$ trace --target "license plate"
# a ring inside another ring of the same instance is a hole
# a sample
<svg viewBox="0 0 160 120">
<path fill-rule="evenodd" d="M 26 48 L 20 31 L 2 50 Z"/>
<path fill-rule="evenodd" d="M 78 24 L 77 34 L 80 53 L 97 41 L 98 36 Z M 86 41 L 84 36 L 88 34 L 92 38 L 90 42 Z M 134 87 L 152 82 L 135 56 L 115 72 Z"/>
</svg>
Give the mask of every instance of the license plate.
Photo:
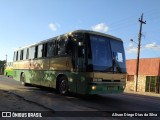
<svg viewBox="0 0 160 120">
<path fill-rule="evenodd" d="M 114 90 L 114 87 L 110 86 L 109 88 L 108 86 L 108 90 Z"/>
</svg>

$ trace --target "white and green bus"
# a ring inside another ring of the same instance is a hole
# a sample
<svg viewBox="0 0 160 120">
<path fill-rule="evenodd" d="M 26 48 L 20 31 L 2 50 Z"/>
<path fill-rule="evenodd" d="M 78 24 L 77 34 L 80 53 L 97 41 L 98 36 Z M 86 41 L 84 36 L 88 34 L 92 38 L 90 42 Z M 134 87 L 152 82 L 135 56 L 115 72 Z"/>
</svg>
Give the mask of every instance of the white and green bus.
<svg viewBox="0 0 160 120">
<path fill-rule="evenodd" d="M 54 88 L 58 90 L 60 94 L 65 94 L 68 92 L 73 92 L 81 94 L 98 94 L 119 93 L 123 93 L 125 87 L 126 81 L 126 71 L 125 56 L 123 44 L 123 41 L 119 38 L 109 35 L 97 32 L 86 30 L 78 30 L 71 32 L 48 39 L 32 45 L 20 48 L 14 51 L 13 74 L 13 79 L 20 81 L 24 85 L 28 84 L 32 84 Z"/>
<path fill-rule="evenodd" d="M 13 77 L 13 62 L 8 62 L 5 64 L 4 75 L 9 77 Z"/>
</svg>

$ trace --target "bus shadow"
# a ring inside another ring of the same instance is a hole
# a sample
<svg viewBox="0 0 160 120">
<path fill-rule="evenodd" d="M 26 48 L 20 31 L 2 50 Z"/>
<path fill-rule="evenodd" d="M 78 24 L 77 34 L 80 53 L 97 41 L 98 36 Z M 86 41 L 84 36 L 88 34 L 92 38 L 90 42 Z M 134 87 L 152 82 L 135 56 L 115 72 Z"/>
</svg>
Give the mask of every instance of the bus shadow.
<svg viewBox="0 0 160 120">
<path fill-rule="evenodd" d="M 96 94 L 90 95 L 89 94 L 87 95 L 80 94 L 74 93 L 70 93 L 66 96 L 73 97 L 74 99 L 74 97 L 82 100 L 89 101 L 94 101 L 92 102 L 96 101 L 95 102 L 100 100 L 104 100 L 108 99 L 108 97 Z"/>
<path fill-rule="evenodd" d="M 98 103 L 100 106 L 101 104 L 107 106 L 107 105 L 111 106 L 109 105 L 115 105 L 124 104 L 127 102 L 123 100 L 123 96 L 124 97 L 122 93 L 122 95 L 118 94 L 119 95 L 114 94 L 100 95 L 97 94 L 93 95 L 84 95 L 72 93 L 71 92 L 68 96 L 71 98 L 75 99 L 76 98 L 82 101 L 89 103 Z"/>
<path fill-rule="evenodd" d="M 29 86 L 21 88 L 18 89 L 23 89 L 28 90 L 32 92 L 32 91 L 35 92 L 33 91 L 44 92 L 51 93 L 57 96 L 62 97 L 67 100 L 73 100 L 75 102 L 76 102 L 75 100 L 79 100 L 85 102 L 87 102 L 88 104 L 88 102 L 101 104 L 111 104 L 113 103 L 114 104 L 122 102 L 121 103 L 123 102 L 122 99 L 121 100 L 118 96 L 117 98 L 116 95 L 108 94 L 110 95 L 96 95 L 98 94 L 90 95 L 77 94 L 77 93 L 70 92 L 66 95 L 63 95 L 59 94 L 57 90 L 56 89 L 42 86 L 34 85 L 29 85 Z M 108 100 L 108 103 L 107 102 Z"/>
</svg>

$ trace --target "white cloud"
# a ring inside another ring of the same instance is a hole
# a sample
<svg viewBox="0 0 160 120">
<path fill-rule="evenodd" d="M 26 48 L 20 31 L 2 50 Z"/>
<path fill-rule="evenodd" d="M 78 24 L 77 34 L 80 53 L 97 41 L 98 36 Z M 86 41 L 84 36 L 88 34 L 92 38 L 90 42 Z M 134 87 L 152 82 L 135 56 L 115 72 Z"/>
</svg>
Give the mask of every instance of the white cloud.
<svg viewBox="0 0 160 120">
<path fill-rule="evenodd" d="M 141 50 L 148 50 L 146 49 L 150 50 L 154 50 L 152 49 L 159 50 L 160 50 L 160 45 L 158 45 L 154 42 L 152 43 L 144 45 L 146 46 L 141 46 Z M 128 48 L 126 48 L 126 52 L 131 53 L 129 54 L 136 53 L 137 53 L 138 48 L 133 46 L 133 45 L 131 42 L 129 45 L 128 43 Z"/>
<path fill-rule="evenodd" d="M 100 23 L 94 26 L 92 26 L 92 30 L 100 32 L 108 32 L 109 28 L 105 23 Z"/>
<path fill-rule="evenodd" d="M 154 41 L 153 43 L 147 44 L 143 47 L 145 48 L 150 49 L 160 49 L 160 45 L 157 45 Z"/>
<path fill-rule="evenodd" d="M 129 43 L 128 47 L 129 45 L 129 47 L 133 47 L 133 43 Z"/>
<path fill-rule="evenodd" d="M 129 47 L 126 51 L 126 52 L 131 53 L 137 53 L 137 48 L 135 47 Z"/>
<path fill-rule="evenodd" d="M 61 25 L 57 24 L 50 23 L 48 26 L 51 30 L 55 32 L 56 30 L 57 32 L 57 30 L 60 26 Z"/>
<path fill-rule="evenodd" d="M 130 54 L 135 53 L 137 53 L 137 47 L 134 47 L 134 46 L 133 42 L 130 42 L 125 50 L 126 52 Z"/>
</svg>

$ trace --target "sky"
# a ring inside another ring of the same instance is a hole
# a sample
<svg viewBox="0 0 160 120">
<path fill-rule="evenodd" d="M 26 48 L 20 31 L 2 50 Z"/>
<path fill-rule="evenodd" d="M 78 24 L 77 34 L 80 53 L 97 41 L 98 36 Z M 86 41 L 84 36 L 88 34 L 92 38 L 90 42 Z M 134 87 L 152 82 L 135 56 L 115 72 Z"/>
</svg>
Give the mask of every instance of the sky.
<svg viewBox="0 0 160 120">
<path fill-rule="evenodd" d="M 154 58 L 160 57 L 160 1 L 158 0 L 0 0 L 0 60 L 6 60 L 6 54 L 7 56 L 7 61 L 13 61 L 13 53 L 15 49 L 21 47 L 35 43 L 55 36 L 75 30 L 81 29 L 98 31 L 115 36 L 123 40 L 125 49 L 126 59 L 136 59 L 137 54 L 138 32 L 139 34 L 140 24 L 139 19 L 143 12 L 143 20 L 147 23 L 142 25 L 142 32 L 141 45 L 140 58 Z M 132 38 L 133 42 L 130 41 Z"/>
</svg>

